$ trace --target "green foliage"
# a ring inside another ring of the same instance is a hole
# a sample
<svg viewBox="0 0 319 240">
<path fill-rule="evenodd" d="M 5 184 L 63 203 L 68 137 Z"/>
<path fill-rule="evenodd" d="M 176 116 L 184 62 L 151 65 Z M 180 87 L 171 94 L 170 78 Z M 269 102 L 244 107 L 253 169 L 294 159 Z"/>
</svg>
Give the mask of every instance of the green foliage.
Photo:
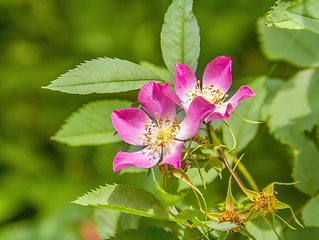
<svg viewBox="0 0 319 240">
<path fill-rule="evenodd" d="M 319 90 L 319 86 L 317 83 L 319 78 L 319 74 L 316 70 L 310 69 L 308 70 L 300 71 L 287 82 L 277 93 L 272 102 L 269 112 L 271 116 L 268 123 L 272 132 L 276 132 L 276 136 L 281 139 L 280 134 L 281 129 L 292 127 L 301 130 L 306 130 L 311 131 L 319 119 L 319 97 L 317 93 Z"/>
<path fill-rule="evenodd" d="M 167 67 L 174 77 L 175 71 L 175 67 L 174 63 L 184 64 L 188 66 L 196 73 L 200 48 L 200 41 L 198 24 L 196 19 L 192 12 L 192 0 L 174 0 L 168 9 L 165 15 L 161 35 L 161 45 L 163 56 L 164 61 Z"/>
<path fill-rule="evenodd" d="M 276 1 L 276 5 L 272 7 L 272 10 L 270 10 L 267 16 L 267 23 L 266 23 L 268 27 L 273 26 L 279 27 L 280 28 L 291 29 L 295 29 L 295 30 L 299 29 L 303 29 L 304 27 L 291 19 L 287 15 L 285 11 L 286 9 L 294 4 L 294 1 L 280 0 Z"/>
<path fill-rule="evenodd" d="M 305 208 L 302 212 L 302 219 L 306 227 L 319 227 L 319 222 L 317 213 L 319 212 L 319 195 L 317 195 L 317 196 L 311 199 L 307 204 Z"/>
<path fill-rule="evenodd" d="M 298 0 L 296 1 L 278 0 L 275 5 L 269 13 L 267 17 L 268 21 L 267 22 L 267 26 L 275 26 L 280 28 L 291 29 L 307 29 L 312 31 L 318 34 L 319 32 L 319 9 L 318 4 L 316 0 Z"/>
<path fill-rule="evenodd" d="M 305 29 L 308 29 L 318 34 L 319 34 L 319 8 L 317 0 L 302 0 L 302 1 L 295 3 L 290 7 L 288 7 L 285 11 L 287 17 L 291 19 L 298 24 L 302 25 Z"/>
<path fill-rule="evenodd" d="M 261 107 L 267 94 L 266 90 L 265 85 L 266 78 L 261 76 L 248 85 L 256 95 L 256 96 L 241 101 L 234 111 L 236 114 L 245 119 L 255 121 L 259 121 L 261 112 Z M 243 150 L 252 140 L 256 135 L 260 124 L 253 124 L 245 121 L 241 119 L 234 115 L 231 115 L 227 121 L 231 128 L 233 132 L 236 139 L 237 143 L 236 147 L 234 151 L 239 152 Z M 228 146 L 232 147 L 234 144 L 233 138 L 228 127 L 223 124 L 222 126 L 224 143 Z"/>
<path fill-rule="evenodd" d="M 151 239 L 158 240 L 164 240 L 162 239 L 169 240 L 178 240 L 178 238 L 171 233 L 162 229 L 154 227 L 149 227 L 147 228 L 143 228 L 133 229 L 128 231 L 121 234 L 116 235 L 116 237 L 111 237 L 110 240 L 112 239 L 121 240 L 128 240 L 126 239 L 135 240 L 147 240 Z"/>
<path fill-rule="evenodd" d="M 267 78 L 266 83 L 265 81 L 267 95 L 262 106 L 261 115 L 261 120 L 263 121 L 267 121 L 269 117 L 270 112 L 269 114 L 271 103 L 273 99 L 277 93 L 281 88 L 285 82 L 285 81 L 281 79 Z"/>
<path fill-rule="evenodd" d="M 319 45 L 317 44 L 319 40 L 319 36 L 312 32 L 305 30 L 301 30 L 297 31 L 285 29 L 281 29 L 274 27 L 266 27 L 264 18 L 260 18 L 258 21 L 258 31 L 262 49 L 267 58 L 274 60 L 284 60 L 295 65 L 299 67 L 319 67 Z"/>
<path fill-rule="evenodd" d="M 111 143 L 115 142 L 122 141 L 121 139 L 116 133 L 112 125 L 111 118 L 111 114 L 114 109 L 121 110 L 119 109 L 130 108 L 131 102 L 120 100 L 102 100 L 100 101 L 91 102 L 85 105 L 67 119 L 65 124 L 61 128 L 52 138 L 52 139 L 62 143 L 65 143 L 71 146 L 92 145 L 97 145 Z"/>
<path fill-rule="evenodd" d="M 106 58 L 99 58 L 84 63 L 62 75 L 45 88 L 52 90 L 58 90 L 58 91 L 76 94 L 104 93 L 123 92 L 138 89 L 140 88 L 149 81 L 155 81 L 159 82 L 162 81 L 159 77 L 149 70 L 131 62 L 125 60 Z"/>
<path fill-rule="evenodd" d="M 120 211 L 121 212 L 159 219 L 170 220 L 174 220 L 168 213 L 159 201 L 150 193 L 140 188 L 123 185 L 107 185 L 88 193 L 73 202 L 85 206 L 93 206 L 100 207 L 108 209 Z"/>
<path fill-rule="evenodd" d="M 296 158 L 297 160 L 294 175 L 296 181 L 301 181 L 296 186 L 298 189 L 307 194 L 314 197 L 317 193 L 319 189 L 319 178 L 316 172 L 319 171 L 319 163 L 317 159 L 319 158 L 319 151 L 315 144 L 304 135 L 303 130 L 312 131 L 312 130 L 319 119 L 319 108 L 318 104 L 319 100 L 317 93 L 319 84 L 317 84 L 319 76 L 317 71 L 311 69 L 299 72 L 295 76 L 282 86 L 281 90 L 277 92 L 269 111 L 271 117 L 268 122 L 270 129 L 275 135 L 279 139 L 283 142 L 292 146 L 296 149 Z"/>
</svg>

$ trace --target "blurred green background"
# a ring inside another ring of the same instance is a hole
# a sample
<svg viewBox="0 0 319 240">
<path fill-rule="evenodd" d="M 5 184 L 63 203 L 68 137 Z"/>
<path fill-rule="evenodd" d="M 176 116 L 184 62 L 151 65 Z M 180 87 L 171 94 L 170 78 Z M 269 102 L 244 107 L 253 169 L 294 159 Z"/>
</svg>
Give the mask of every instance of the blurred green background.
<svg viewBox="0 0 319 240">
<path fill-rule="evenodd" d="M 146 179 L 145 175 L 121 175 L 112 172 L 112 162 L 114 155 L 126 144 L 112 144 L 96 147 L 70 147 L 50 140 L 69 115 L 87 102 L 98 99 L 111 98 L 120 98 L 136 100 L 138 91 L 121 94 L 111 94 L 73 95 L 41 89 L 63 73 L 84 61 L 99 57 L 116 57 L 138 63 L 142 59 L 164 67 L 160 49 L 159 38 L 165 12 L 171 0 L 115 0 L 0 0 L 0 96 L 1 100 L 0 169 L 0 239 L 97 239 L 93 237 L 85 237 L 86 231 L 91 232 L 91 209 L 75 205 L 70 202 L 89 190 L 108 183 L 128 183 L 132 185 L 141 185 Z M 194 13 L 200 26 L 201 42 L 201 51 L 197 75 L 200 80 L 203 70 L 208 62 L 220 55 L 231 56 L 233 63 L 233 79 L 267 74 L 274 63 L 266 60 L 261 53 L 256 32 L 256 21 L 258 17 L 264 16 L 274 4 L 274 0 L 257 1 L 253 0 L 194 0 Z M 244 163 L 260 187 L 274 181 L 290 182 L 293 158 L 289 148 L 278 144 L 268 133 L 266 126 L 262 125 L 254 142 L 245 149 L 246 154 Z M 290 190 L 282 189 L 282 194 L 279 198 L 297 208 L 305 201 L 305 197 L 292 201 L 291 197 L 301 193 L 289 186 Z M 287 64 L 281 62 L 271 76 L 287 79 L 295 70 Z M 225 193 L 224 185 L 220 185 L 220 180 L 209 185 L 210 189 L 221 192 L 220 196 L 213 193 L 208 205 L 214 206 Z"/>
</svg>

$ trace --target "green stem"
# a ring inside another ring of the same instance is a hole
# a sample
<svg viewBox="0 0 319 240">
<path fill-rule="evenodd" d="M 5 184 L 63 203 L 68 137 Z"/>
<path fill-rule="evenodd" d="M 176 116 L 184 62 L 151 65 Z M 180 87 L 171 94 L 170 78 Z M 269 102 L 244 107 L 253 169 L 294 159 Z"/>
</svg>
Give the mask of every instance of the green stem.
<svg viewBox="0 0 319 240">
<path fill-rule="evenodd" d="M 213 144 L 211 143 L 213 143 L 211 131 L 211 127 L 210 123 L 207 123 L 206 125 L 206 129 L 209 141 L 209 143 Z"/>
</svg>

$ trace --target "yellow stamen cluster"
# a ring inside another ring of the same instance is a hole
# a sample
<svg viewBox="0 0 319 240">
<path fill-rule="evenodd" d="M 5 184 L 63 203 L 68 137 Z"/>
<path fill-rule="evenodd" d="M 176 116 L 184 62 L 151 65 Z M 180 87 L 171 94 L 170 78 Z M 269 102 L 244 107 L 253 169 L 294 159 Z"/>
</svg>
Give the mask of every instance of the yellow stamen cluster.
<svg viewBox="0 0 319 240">
<path fill-rule="evenodd" d="M 202 88 L 202 91 L 200 88 L 200 81 L 198 80 L 196 85 L 195 86 L 195 90 L 188 90 L 186 93 L 186 97 L 187 95 L 188 99 L 190 102 L 194 100 L 197 96 L 201 96 L 205 98 L 208 101 L 217 106 L 215 107 L 219 107 L 223 102 L 229 95 L 227 94 L 225 94 L 223 98 L 223 93 L 221 88 L 214 88 L 214 85 L 212 84 L 208 87 L 206 86 Z"/>
<path fill-rule="evenodd" d="M 197 134 L 192 138 L 192 140 L 201 145 L 206 144 L 207 144 L 207 140 L 203 137 Z"/>
<path fill-rule="evenodd" d="M 173 142 L 173 140 L 176 136 L 180 129 L 179 123 L 178 125 L 177 122 L 177 118 L 175 117 L 173 122 L 172 123 L 170 117 L 171 113 L 168 113 L 168 115 L 164 117 L 160 117 L 155 121 L 157 122 L 150 120 L 151 119 L 146 120 L 144 127 L 145 127 L 146 133 L 144 134 L 144 138 L 142 136 L 138 136 L 140 140 L 144 139 L 143 143 L 143 145 L 150 145 L 150 148 L 156 151 L 160 148 L 164 148 L 165 150 L 169 149 L 168 145 Z M 156 118 L 158 115 L 158 113 L 155 113 Z"/>
<path fill-rule="evenodd" d="M 253 197 L 254 203 L 253 201 L 252 205 L 255 209 L 255 213 L 259 212 L 259 214 L 260 216 L 271 213 L 275 211 L 276 211 L 275 202 L 278 201 L 275 195 L 278 192 L 274 191 L 273 190 L 273 194 L 267 194 L 265 193 L 265 189 L 263 189 L 256 198 L 256 196 Z"/>
<path fill-rule="evenodd" d="M 238 225 L 238 226 L 232 229 L 231 232 L 236 232 L 242 227 L 243 227 L 241 223 L 244 220 L 241 220 L 239 216 L 233 211 L 226 210 L 225 212 L 219 214 L 218 219 L 218 221 L 219 223 L 224 222 L 229 222 Z"/>
<path fill-rule="evenodd" d="M 167 177 L 171 177 L 172 172 L 173 174 L 174 167 L 168 164 L 164 164 L 159 166 L 160 171 L 159 174 L 164 174 L 169 176 Z M 166 165 L 167 167 L 167 172 L 166 169 Z"/>
</svg>

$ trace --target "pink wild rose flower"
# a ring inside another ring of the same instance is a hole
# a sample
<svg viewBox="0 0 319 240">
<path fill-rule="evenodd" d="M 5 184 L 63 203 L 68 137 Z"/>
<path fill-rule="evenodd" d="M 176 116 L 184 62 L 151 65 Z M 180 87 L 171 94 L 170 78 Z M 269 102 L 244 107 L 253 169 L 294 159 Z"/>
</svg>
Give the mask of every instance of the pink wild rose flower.
<svg viewBox="0 0 319 240">
<path fill-rule="evenodd" d="M 188 113 L 191 104 L 199 95 L 209 102 L 213 111 L 205 120 L 206 123 L 213 120 L 227 118 L 229 117 L 229 113 L 233 111 L 241 100 L 255 95 L 248 86 L 241 86 L 239 90 L 227 101 L 224 100 L 230 95 L 226 94 L 232 83 L 231 68 L 232 63 L 230 57 L 220 56 L 211 61 L 206 67 L 204 71 L 202 83 L 202 87 L 200 87 L 200 81 L 197 81 L 194 73 L 191 68 L 185 65 L 176 63 L 175 78 L 175 88 L 176 94 L 169 92 L 166 93 L 174 102 L 180 106 Z"/>
<path fill-rule="evenodd" d="M 165 164 L 169 164 L 176 168 L 181 168 L 181 158 L 184 141 L 193 137 L 196 133 L 200 124 L 213 110 L 210 103 L 201 97 L 195 99 L 190 105 L 188 109 L 188 113 L 180 124 L 177 121 L 175 108 L 175 104 L 170 98 L 163 93 L 170 92 L 168 82 L 165 86 L 159 83 L 149 82 L 140 89 L 138 100 L 142 106 L 143 110 L 135 108 L 130 108 L 122 110 L 114 110 L 111 116 L 114 127 L 122 139 L 126 142 L 133 145 L 146 146 L 143 150 L 137 152 L 129 153 L 120 151 L 116 155 L 113 162 L 113 170 L 117 171 L 125 167 L 132 166 L 143 168 L 149 168 L 154 166 L 161 160 L 160 165 Z"/>
</svg>

